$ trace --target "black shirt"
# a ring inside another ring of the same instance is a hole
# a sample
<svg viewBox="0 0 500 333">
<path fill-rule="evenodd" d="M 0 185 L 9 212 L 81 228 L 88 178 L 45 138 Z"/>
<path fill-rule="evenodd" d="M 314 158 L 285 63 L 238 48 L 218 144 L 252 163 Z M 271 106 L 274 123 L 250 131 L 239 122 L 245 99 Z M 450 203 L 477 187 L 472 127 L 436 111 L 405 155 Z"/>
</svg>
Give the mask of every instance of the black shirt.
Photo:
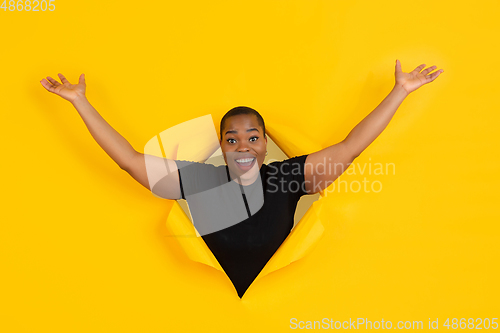
<svg viewBox="0 0 500 333">
<path fill-rule="evenodd" d="M 306 194 L 305 189 L 304 166 L 307 155 L 303 155 L 278 162 L 263 164 L 260 170 L 260 178 L 261 184 L 254 184 L 247 186 L 243 186 L 244 190 L 237 195 L 241 197 L 241 203 L 250 217 L 246 217 L 239 222 L 223 229 L 209 233 L 200 232 L 204 240 L 232 282 L 240 298 L 289 234 L 294 224 L 294 216 L 297 204 L 301 196 Z M 196 219 L 193 212 L 196 208 L 191 206 L 196 203 L 190 202 L 190 195 L 194 192 L 201 192 L 227 182 L 229 173 L 226 165 L 216 167 L 208 164 L 182 161 L 176 161 L 178 167 L 182 198 L 187 200 L 194 223 L 198 230 L 204 226 L 201 218 Z M 257 185 L 259 189 L 253 192 L 263 192 L 263 206 L 248 207 L 244 193 L 251 193 L 252 187 Z M 197 178 L 201 170 L 204 175 L 211 174 L 210 183 L 202 182 Z"/>
</svg>

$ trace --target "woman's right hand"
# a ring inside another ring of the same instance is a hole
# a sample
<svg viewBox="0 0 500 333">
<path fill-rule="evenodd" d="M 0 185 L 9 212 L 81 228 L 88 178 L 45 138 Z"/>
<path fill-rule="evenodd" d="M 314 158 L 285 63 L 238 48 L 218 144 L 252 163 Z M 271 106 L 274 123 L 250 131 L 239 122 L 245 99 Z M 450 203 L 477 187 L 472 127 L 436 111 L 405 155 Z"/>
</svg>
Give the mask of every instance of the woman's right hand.
<svg viewBox="0 0 500 333">
<path fill-rule="evenodd" d="M 71 102 L 72 103 L 76 100 L 80 98 L 85 98 L 85 91 L 86 87 L 84 74 L 80 75 L 78 84 L 73 84 L 69 83 L 67 79 L 60 73 L 58 75 L 61 80 L 62 84 L 57 81 L 49 76 L 47 76 L 47 79 L 42 79 L 40 82 L 45 89 Z"/>
</svg>

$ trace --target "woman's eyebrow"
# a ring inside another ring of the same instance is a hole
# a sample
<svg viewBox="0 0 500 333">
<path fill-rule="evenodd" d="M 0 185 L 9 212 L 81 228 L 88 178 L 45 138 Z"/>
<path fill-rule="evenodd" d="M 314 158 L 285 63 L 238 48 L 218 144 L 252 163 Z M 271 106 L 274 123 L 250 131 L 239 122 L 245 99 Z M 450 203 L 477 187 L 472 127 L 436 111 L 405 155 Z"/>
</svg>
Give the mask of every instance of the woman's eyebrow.
<svg viewBox="0 0 500 333">
<path fill-rule="evenodd" d="M 225 133 L 226 134 L 237 134 L 238 131 L 236 130 L 230 130 Z M 258 132 L 260 131 L 256 128 L 249 128 L 251 129 L 247 129 L 246 132 L 256 131 Z"/>
</svg>

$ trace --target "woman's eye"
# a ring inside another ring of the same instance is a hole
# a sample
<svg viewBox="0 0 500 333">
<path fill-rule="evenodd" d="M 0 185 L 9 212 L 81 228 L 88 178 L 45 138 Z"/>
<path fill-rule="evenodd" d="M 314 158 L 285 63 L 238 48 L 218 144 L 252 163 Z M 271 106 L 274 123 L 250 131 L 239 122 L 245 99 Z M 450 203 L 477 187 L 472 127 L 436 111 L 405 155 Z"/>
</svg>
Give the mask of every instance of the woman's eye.
<svg viewBox="0 0 500 333">
<path fill-rule="evenodd" d="M 229 138 L 231 139 L 227 139 L 227 142 L 231 143 L 235 143 L 237 141 L 235 139 Z"/>
<path fill-rule="evenodd" d="M 258 137 L 251 137 L 250 140 L 252 142 L 254 142 L 258 140 Z"/>
</svg>

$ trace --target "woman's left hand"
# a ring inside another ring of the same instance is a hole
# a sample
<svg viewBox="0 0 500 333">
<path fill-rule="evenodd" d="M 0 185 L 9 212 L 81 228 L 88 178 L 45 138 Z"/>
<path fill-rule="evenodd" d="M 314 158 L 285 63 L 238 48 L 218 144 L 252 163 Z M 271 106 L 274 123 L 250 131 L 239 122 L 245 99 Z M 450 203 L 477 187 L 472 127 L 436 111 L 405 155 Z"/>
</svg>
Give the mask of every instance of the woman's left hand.
<svg viewBox="0 0 500 333">
<path fill-rule="evenodd" d="M 396 59 L 396 69 L 395 71 L 396 85 L 402 86 L 408 94 L 417 89 L 423 85 L 433 81 L 444 71 L 441 69 L 431 74 L 427 74 L 437 68 L 437 66 L 432 66 L 422 71 L 426 64 L 422 64 L 409 73 L 404 73 L 401 68 L 401 63 Z"/>
</svg>

